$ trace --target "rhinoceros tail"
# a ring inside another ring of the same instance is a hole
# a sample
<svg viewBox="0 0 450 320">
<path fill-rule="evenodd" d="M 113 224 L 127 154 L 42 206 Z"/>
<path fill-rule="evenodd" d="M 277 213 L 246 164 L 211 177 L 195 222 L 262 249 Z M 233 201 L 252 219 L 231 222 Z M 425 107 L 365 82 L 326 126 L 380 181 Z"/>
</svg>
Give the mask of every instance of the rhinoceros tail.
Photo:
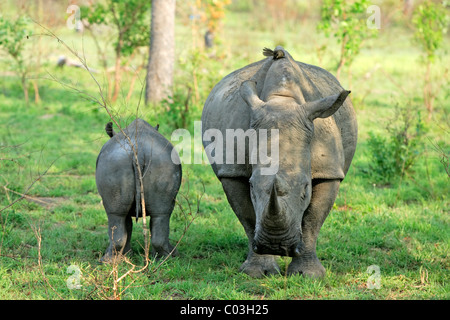
<svg viewBox="0 0 450 320">
<path fill-rule="evenodd" d="M 141 212 L 141 186 L 139 176 L 139 174 L 136 166 L 137 166 L 135 159 L 133 159 L 133 168 L 135 175 L 135 190 L 136 214 L 136 223 L 138 220 L 139 215 Z"/>
<path fill-rule="evenodd" d="M 105 127 L 105 130 L 108 135 L 112 138 L 113 137 L 115 133 L 114 131 L 112 122 L 108 122 Z"/>
<path fill-rule="evenodd" d="M 273 57 L 274 60 L 276 60 L 284 57 L 285 55 L 283 51 L 284 50 L 275 50 L 275 51 L 265 47 L 264 49 L 263 47 L 263 55 L 269 57 Z"/>
</svg>

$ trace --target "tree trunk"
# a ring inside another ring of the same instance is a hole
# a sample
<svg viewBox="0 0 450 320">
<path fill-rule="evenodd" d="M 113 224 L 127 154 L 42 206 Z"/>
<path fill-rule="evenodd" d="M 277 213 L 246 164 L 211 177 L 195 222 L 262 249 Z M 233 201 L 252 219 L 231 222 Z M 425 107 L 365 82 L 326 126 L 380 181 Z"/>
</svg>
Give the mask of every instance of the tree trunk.
<svg viewBox="0 0 450 320">
<path fill-rule="evenodd" d="M 433 105 L 434 99 L 431 84 L 431 63 L 428 59 L 426 67 L 425 79 L 425 82 L 423 90 L 424 94 L 424 102 L 426 107 L 428 111 L 428 120 L 431 120 L 433 111 Z"/>
<path fill-rule="evenodd" d="M 172 95 L 173 74 L 175 55 L 175 0 L 152 0 L 152 7 L 150 41 L 150 48 L 147 71 L 145 103 L 158 103 Z"/>
<path fill-rule="evenodd" d="M 414 0 L 404 0 L 403 11 L 404 16 L 410 17 L 412 13 L 413 10 Z"/>
<path fill-rule="evenodd" d="M 121 71 L 121 56 L 120 47 L 116 52 L 115 70 L 114 73 L 114 86 L 111 101 L 114 102 L 117 100 L 120 89 Z"/>
<path fill-rule="evenodd" d="M 24 97 L 27 107 L 29 103 L 29 96 L 28 85 L 26 77 L 26 73 L 23 73 L 21 76 L 21 83 L 24 94 Z"/>
<path fill-rule="evenodd" d="M 336 73 L 336 77 L 339 82 L 340 80 L 340 74 L 342 69 L 346 62 L 345 51 L 345 46 L 347 41 L 347 37 L 346 37 L 342 40 L 341 49 L 340 60 L 339 60 Z"/>
<path fill-rule="evenodd" d="M 40 100 L 39 88 L 37 84 L 37 82 L 38 81 L 34 80 L 32 82 L 34 88 L 35 98 L 35 103 L 38 104 L 40 103 L 41 99 Z"/>
</svg>

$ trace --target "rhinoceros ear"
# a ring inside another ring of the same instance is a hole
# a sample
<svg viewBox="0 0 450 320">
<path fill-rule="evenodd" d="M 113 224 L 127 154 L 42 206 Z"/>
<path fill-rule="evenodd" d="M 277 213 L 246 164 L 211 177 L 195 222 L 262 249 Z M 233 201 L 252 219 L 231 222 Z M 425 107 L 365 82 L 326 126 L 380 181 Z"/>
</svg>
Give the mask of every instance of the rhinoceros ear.
<svg viewBox="0 0 450 320">
<path fill-rule="evenodd" d="M 310 102 L 308 102 L 304 105 L 310 119 L 313 120 L 318 117 L 322 118 L 326 118 L 332 115 L 340 108 L 351 91 L 343 90 L 340 94 L 332 95 L 325 98 Z"/>
<path fill-rule="evenodd" d="M 252 110 L 254 110 L 258 109 L 265 104 L 264 103 L 259 97 L 258 98 L 256 87 L 256 82 L 252 80 L 247 80 L 243 82 L 242 83 L 240 87 L 240 94 L 243 99 L 249 106 Z"/>
</svg>

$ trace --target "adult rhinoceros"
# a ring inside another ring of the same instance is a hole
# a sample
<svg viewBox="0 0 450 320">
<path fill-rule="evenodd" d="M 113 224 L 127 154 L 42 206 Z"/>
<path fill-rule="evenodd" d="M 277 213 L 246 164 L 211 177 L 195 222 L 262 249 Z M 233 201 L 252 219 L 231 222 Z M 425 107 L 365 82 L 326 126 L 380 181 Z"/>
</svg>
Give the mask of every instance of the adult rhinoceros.
<svg viewBox="0 0 450 320">
<path fill-rule="evenodd" d="M 202 116 L 203 145 L 207 151 L 213 170 L 221 182 L 229 203 L 243 226 L 250 242 L 248 255 L 240 270 L 254 277 L 280 272 L 274 255 L 289 256 L 293 258 L 288 268 L 288 273 L 319 277 L 326 273 L 316 254 L 316 243 L 319 231 L 331 209 L 337 196 L 339 187 L 349 168 L 355 151 L 357 139 L 357 124 L 354 110 L 347 96 L 350 92 L 343 89 L 334 76 L 318 67 L 295 61 L 285 49 L 279 46 L 274 51 L 264 48 L 265 59 L 249 65 L 226 76 L 214 87 L 205 103 Z M 211 151 L 211 131 L 222 133 L 223 137 L 232 132 L 246 132 L 250 129 L 256 132 L 265 129 L 279 134 L 267 134 L 267 141 L 262 145 L 260 140 L 255 148 L 268 147 L 267 155 L 276 152 L 273 142 L 277 142 L 278 157 L 272 156 L 271 161 L 250 161 L 255 150 L 249 151 L 250 145 L 248 138 L 245 143 L 245 161 L 226 161 L 218 161 L 217 156 L 232 151 L 236 154 L 241 150 L 235 140 L 225 142 L 222 147 L 215 143 L 215 150 Z M 269 165 L 278 169 L 273 172 L 267 171 Z"/>
</svg>

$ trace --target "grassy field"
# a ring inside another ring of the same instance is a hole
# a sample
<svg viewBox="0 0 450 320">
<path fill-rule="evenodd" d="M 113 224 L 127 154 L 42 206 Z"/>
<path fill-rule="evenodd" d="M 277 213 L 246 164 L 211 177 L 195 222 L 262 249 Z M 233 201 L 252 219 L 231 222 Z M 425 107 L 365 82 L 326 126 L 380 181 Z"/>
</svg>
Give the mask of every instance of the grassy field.
<svg viewBox="0 0 450 320">
<path fill-rule="evenodd" d="M 437 143 L 448 156 L 450 96 L 447 82 L 436 101 L 434 114 L 429 122 L 422 98 L 424 67 L 419 63 L 420 50 L 411 43 L 411 31 L 394 25 L 382 30 L 377 38 L 369 41 L 352 66 L 351 91 L 359 125 L 358 147 L 350 170 L 341 187 L 338 198 L 320 233 L 316 252 L 327 271 L 326 278 L 317 280 L 296 276 L 284 277 L 289 258 L 279 258 L 282 274 L 256 280 L 237 272 L 246 255 L 247 241 L 243 229 L 231 209 L 219 182 L 208 165 L 183 165 L 183 182 L 171 222 L 171 243 L 178 243 L 179 257 L 169 259 L 160 265 L 157 260 L 143 272 L 131 273 L 116 281 L 133 267 L 129 264 L 102 265 L 97 262 L 108 245 L 107 218 L 95 185 L 95 161 L 101 147 L 108 139 L 103 127 L 110 119 L 104 110 L 71 90 L 48 79 L 48 74 L 96 95 L 95 84 L 85 70 L 73 68 L 57 69 L 55 59 L 60 54 L 70 55 L 56 40 L 46 37 L 39 39 L 44 52 L 42 66 L 38 75 L 41 103 L 25 103 L 19 80 L 7 73 L 11 64 L 1 55 L 0 101 L 0 208 L 8 205 L 26 192 L 28 196 L 0 213 L 0 299 L 259 299 L 449 299 L 449 179 L 440 160 L 442 153 L 435 147 Z M 200 119 L 203 102 L 215 83 L 232 71 L 262 58 L 261 50 L 281 43 L 297 60 L 321 66 L 335 72 L 338 44 L 317 34 L 312 21 L 278 30 L 258 30 L 244 12 L 228 12 L 224 22 L 220 44 L 213 53 L 192 49 L 191 28 L 180 22 L 177 27 L 177 59 L 174 103 L 153 108 L 142 106 L 136 111 L 140 89 L 138 84 L 131 99 L 125 100 L 131 75 L 124 75 L 122 98 L 112 106 L 122 124 L 130 123 L 137 114 L 152 124 L 160 123 L 160 131 L 169 139 L 180 120 L 180 114 L 166 108 L 183 108 L 188 84 L 197 76 L 199 97 L 192 96 L 186 128 L 193 131 L 193 121 Z M 372 172 L 369 138 L 371 132 L 388 138 L 386 127 L 395 117 L 397 108 L 407 108 L 417 121 L 419 109 L 425 133 L 417 147 L 417 160 L 404 177 L 381 183 Z M 83 42 L 87 58 L 95 67 L 98 61 L 91 39 L 59 27 L 56 31 L 65 42 L 81 51 Z M 144 240 L 142 223 L 134 223 L 132 262 L 137 270 L 143 266 Z M 450 64 L 449 54 L 443 53 L 433 67 L 436 79 L 441 79 Z M 319 60 L 316 48 L 327 43 L 327 50 Z M 350 87 L 348 72 L 343 71 L 343 87 Z M 79 279 L 80 289 L 73 288 L 69 279 Z M 380 279 L 380 288 L 370 287 L 376 277 Z M 368 272 L 368 267 L 379 266 L 379 273 Z M 445 53 L 450 49 L 448 36 L 445 41 Z M 98 73 L 99 82 L 105 79 Z"/>
</svg>

